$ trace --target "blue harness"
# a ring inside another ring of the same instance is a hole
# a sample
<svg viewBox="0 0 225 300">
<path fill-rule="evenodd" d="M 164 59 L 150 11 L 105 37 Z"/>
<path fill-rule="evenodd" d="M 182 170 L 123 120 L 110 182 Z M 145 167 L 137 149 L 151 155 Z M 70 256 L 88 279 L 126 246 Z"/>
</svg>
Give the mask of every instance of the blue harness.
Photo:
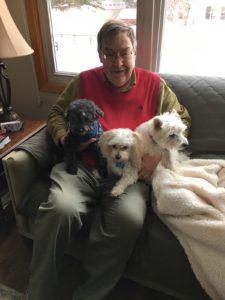
<svg viewBox="0 0 225 300">
<path fill-rule="evenodd" d="M 119 168 L 123 169 L 125 166 L 126 165 L 125 162 L 121 161 L 117 162 L 115 164 L 117 168 Z"/>
</svg>

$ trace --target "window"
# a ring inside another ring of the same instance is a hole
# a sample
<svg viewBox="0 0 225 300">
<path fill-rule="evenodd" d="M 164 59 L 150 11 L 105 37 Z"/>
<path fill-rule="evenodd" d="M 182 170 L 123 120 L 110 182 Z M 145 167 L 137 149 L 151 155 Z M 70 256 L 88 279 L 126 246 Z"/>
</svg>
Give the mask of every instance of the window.
<svg viewBox="0 0 225 300">
<path fill-rule="evenodd" d="M 223 38 L 225 30 L 225 23 L 221 17 L 224 12 L 225 0 L 173 0 L 175 1 L 167 0 L 165 2 L 165 9 L 163 31 L 160 65 L 160 72 L 170 73 L 202 75 L 221 76 L 225 76 L 225 61 L 224 57 L 225 49 L 225 39 Z"/>
<path fill-rule="evenodd" d="M 216 17 L 216 11 L 215 7 L 209 6 L 207 6 L 206 9 L 206 14 L 205 16 L 207 20 L 215 19 Z"/>
<path fill-rule="evenodd" d="M 121 1 L 98 1 L 94 0 L 84 1 L 73 1 L 69 0 L 65 1 L 53 0 L 48 0 L 48 13 L 50 20 L 51 37 L 54 60 L 54 68 L 57 73 L 77 73 L 90 68 L 98 66 L 100 64 L 97 51 L 97 33 L 102 25 L 106 20 L 111 18 L 122 19 L 129 23 L 133 27 L 136 33 L 136 0 L 131 1 L 127 0 Z M 79 4 L 83 2 L 84 4 Z"/>
<path fill-rule="evenodd" d="M 138 43 L 136 65 L 144 68 L 163 73 L 174 73 L 225 76 L 225 62 L 224 58 L 225 48 L 225 42 L 223 38 L 225 27 L 224 17 L 225 13 L 225 0 L 125 0 L 121 1 L 115 0 L 25 0 L 26 10 L 32 45 L 35 51 L 34 55 L 39 87 L 41 91 L 60 92 L 73 74 L 100 64 L 97 53 L 96 35 L 98 30 L 105 20 L 112 17 L 125 19 L 135 28 Z"/>
<path fill-rule="evenodd" d="M 59 53 L 63 47 L 66 48 L 67 54 L 71 51 L 74 59 L 77 53 L 74 49 L 77 47 L 75 34 L 68 35 L 63 35 L 58 31 L 57 26 L 64 26 L 61 21 L 54 25 L 55 15 L 53 16 L 51 10 L 55 9 L 53 14 L 57 14 L 57 5 L 65 8 L 64 13 L 68 6 L 68 2 L 75 4 L 70 6 L 74 10 L 78 3 L 87 3 L 91 4 L 89 8 L 79 6 L 80 10 L 91 10 L 96 12 L 96 8 L 101 4 L 101 11 L 106 10 L 114 9 L 113 18 L 116 14 L 120 18 L 125 18 L 136 30 L 138 45 L 138 52 L 136 62 L 137 66 L 144 67 L 152 70 L 156 70 L 158 65 L 158 55 L 160 40 L 162 14 L 164 0 L 126 0 L 122 1 L 114 0 L 87 0 L 83 1 L 79 0 L 55 0 L 53 6 L 53 0 L 24 0 L 27 13 L 28 27 L 29 27 L 32 46 L 35 51 L 34 56 L 35 65 L 39 88 L 43 92 L 61 92 L 73 74 L 78 72 L 85 67 L 85 60 L 89 60 L 90 49 L 87 49 L 87 54 L 83 56 L 85 48 L 83 48 L 82 57 L 79 57 L 73 64 L 77 63 L 76 69 L 68 63 L 63 63 Z M 94 49 L 92 65 L 99 64 L 96 51 L 96 42 L 90 36 L 90 32 L 88 32 L 89 38 L 79 36 L 79 39 L 83 39 L 83 44 Z M 85 13 L 83 23 L 88 23 L 87 15 Z M 74 30 L 80 30 L 80 24 Z M 74 20 L 68 28 L 73 26 Z M 89 31 L 93 30 L 89 24 Z M 97 16 L 95 23 L 99 21 Z M 88 68 L 92 67 L 88 62 Z"/>
<path fill-rule="evenodd" d="M 221 20 L 225 20 L 225 7 L 224 5 L 221 9 L 221 13 L 220 18 Z"/>
</svg>

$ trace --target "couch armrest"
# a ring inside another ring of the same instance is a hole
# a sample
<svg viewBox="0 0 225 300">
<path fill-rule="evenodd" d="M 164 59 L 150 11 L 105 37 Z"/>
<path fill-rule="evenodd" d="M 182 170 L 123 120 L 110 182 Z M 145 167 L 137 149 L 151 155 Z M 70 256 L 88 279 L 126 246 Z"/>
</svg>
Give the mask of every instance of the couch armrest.
<svg viewBox="0 0 225 300">
<path fill-rule="evenodd" d="M 12 204 L 15 215 L 17 226 L 19 232 L 24 235 L 27 236 L 26 232 L 29 232 L 29 226 L 27 218 L 23 217 L 22 215 L 17 212 L 16 207 L 19 202 L 26 194 L 28 190 L 31 185 L 37 178 L 39 174 L 39 169 L 37 164 L 34 158 L 30 154 L 23 150 L 19 150 L 17 151 L 13 151 L 3 158 L 2 161 L 4 169 L 9 191 Z"/>
</svg>

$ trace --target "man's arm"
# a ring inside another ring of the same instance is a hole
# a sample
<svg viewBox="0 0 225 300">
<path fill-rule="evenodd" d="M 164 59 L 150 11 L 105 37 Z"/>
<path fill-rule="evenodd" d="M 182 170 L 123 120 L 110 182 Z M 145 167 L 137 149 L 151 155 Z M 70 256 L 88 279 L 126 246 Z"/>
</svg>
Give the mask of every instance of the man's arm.
<svg viewBox="0 0 225 300">
<path fill-rule="evenodd" d="M 51 108 L 49 112 L 47 122 L 47 126 L 48 130 L 52 137 L 55 143 L 55 144 L 59 145 L 60 143 L 66 135 L 67 133 L 66 128 L 65 115 L 65 111 L 68 106 L 70 102 L 78 98 L 79 96 L 79 75 L 69 82 L 65 89 L 59 96 L 56 102 Z"/>
</svg>

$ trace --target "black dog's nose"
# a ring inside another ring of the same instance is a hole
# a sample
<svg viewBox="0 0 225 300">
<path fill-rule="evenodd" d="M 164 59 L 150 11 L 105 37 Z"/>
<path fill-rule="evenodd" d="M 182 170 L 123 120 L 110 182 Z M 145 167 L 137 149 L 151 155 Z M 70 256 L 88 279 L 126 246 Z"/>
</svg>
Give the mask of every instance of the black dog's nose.
<svg viewBox="0 0 225 300">
<path fill-rule="evenodd" d="M 121 155 L 118 154 L 114 157 L 118 160 L 122 159 L 121 158 Z"/>
</svg>

